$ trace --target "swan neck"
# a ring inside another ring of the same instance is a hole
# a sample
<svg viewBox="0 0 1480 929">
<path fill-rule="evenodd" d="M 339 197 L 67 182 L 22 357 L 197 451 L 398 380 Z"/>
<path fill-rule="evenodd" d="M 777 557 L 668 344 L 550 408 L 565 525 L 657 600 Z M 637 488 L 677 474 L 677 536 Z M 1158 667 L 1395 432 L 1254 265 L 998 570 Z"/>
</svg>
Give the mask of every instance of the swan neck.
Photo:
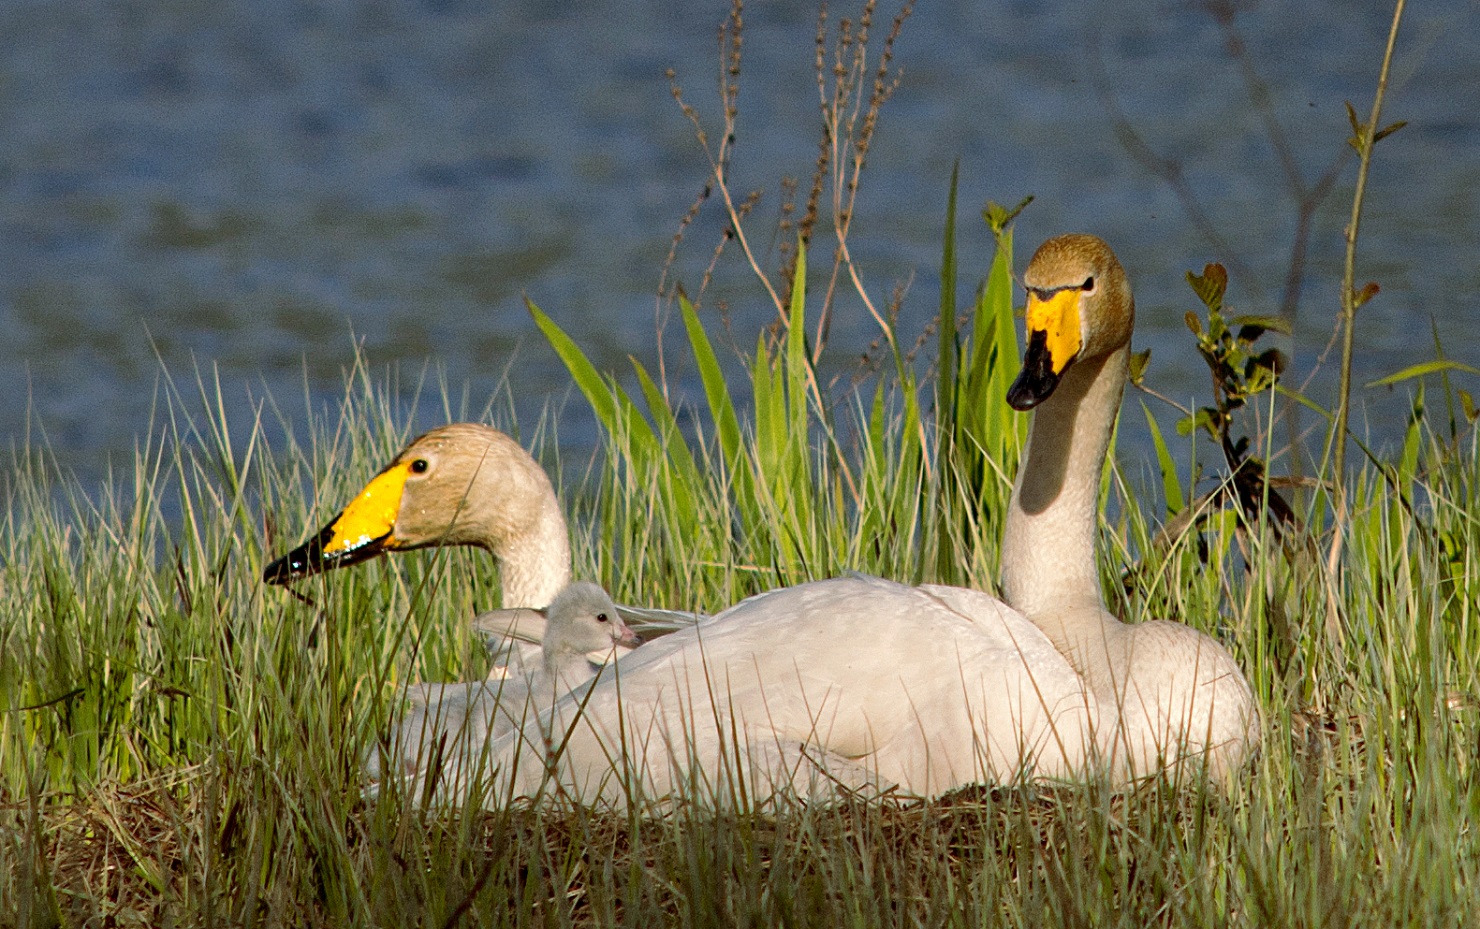
<svg viewBox="0 0 1480 929">
<path fill-rule="evenodd" d="M 1130 347 L 1124 346 L 1112 353 L 1072 365 L 1054 394 L 1036 409 L 1009 508 L 1004 535 L 1002 575 L 1006 600 L 1038 625 L 1063 652 L 1089 630 L 1067 629 L 1063 616 L 1104 616 L 1095 552 L 1100 478 L 1126 379 Z"/>
<path fill-rule="evenodd" d="M 557 500 L 551 492 L 550 498 L 542 503 L 535 518 L 517 532 L 506 535 L 492 550 L 499 562 L 503 608 L 521 607 L 542 608 L 548 606 L 571 579 L 571 555 L 566 525 Z"/>
<path fill-rule="evenodd" d="M 584 653 L 572 653 L 566 648 L 557 646 L 545 648 L 542 662 L 546 687 L 554 687 L 569 690 L 590 676 L 590 663 Z"/>
</svg>

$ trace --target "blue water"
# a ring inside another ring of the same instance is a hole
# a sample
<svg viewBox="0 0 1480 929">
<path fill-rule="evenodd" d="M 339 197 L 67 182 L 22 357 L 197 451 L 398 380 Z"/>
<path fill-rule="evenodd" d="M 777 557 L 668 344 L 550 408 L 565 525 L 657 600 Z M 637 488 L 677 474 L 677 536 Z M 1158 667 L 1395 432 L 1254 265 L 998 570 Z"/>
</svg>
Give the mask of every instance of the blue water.
<svg viewBox="0 0 1480 929">
<path fill-rule="evenodd" d="M 678 224 L 706 180 L 707 161 L 667 89 L 669 67 L 712 133 L 718 133 L 716 29 L 729 9 L 722 3 L 383 2 L 14 0 L 0 7 L 0 399 L 0 444 L 44 434 L 63 464 L 89 482 L 126 460 L 151 422 L 161 371 L 190 383 L 197 368 L 221 379 L 230 415 L 243 425 L 266 393 L 293 416 L 337 398 L 358 341 L 378 371 L 397 365 L 406 403 L 425 364 L 479 409 L 507 372 L 521 421 L 568 394 L 569 381 L 522 308 L 526 293 L 568 329 L 603 367 L 627 373 L 629 354 L 655 367 L 659 275 Z M 1207 399 L 1207 377 L 1180 322 L 1193 303 L 1181 274 L 1216 258 L 1237 269 L 1230 299 L 1249 313 L 1275 310 L 1296 215 L 1275 154 L 1217 24 L 1198 4 L 1140 1 L 1093 4 L 922 2 L 895 49 L 904 76 L 871 149 L 851 245 L 873 299 L 882 305 L 902 282 L 901 337 L 911 342 L 935 313 L 940 230 L 951 164 L 961 161 L 963 299 L 987 266 L 990 238 L 976 216 L 983 202 L 1038 197 L 1017 224 L 1020 263 L 1039 239 L 1068 229 L 1099 232 L 1114 244 L 1137 283 L 1140 343 L 1154 348 L 1151 383 L 1182 400 Z M 1357 377 L 1361 383 L 1434 356 L 1433 330 L 1451 358 L 1480 363 L 1472 305 L 1479 295 L 1480 33 L 1473 4 L 1452 0 L 1409 7 L 1384 118 L 1410 124 L 1379 146 L 1362 227 L 1359 281 L 1378 280 L 1383 293 L 1361 311 Z M 1346 142 L 1345 100 L 1367 113 L 1392 12 L 1382 4 L 1261 3 L 1235 19 L 1301 172 L 1311 184 Z M 733 188 L 766 191 L 749 229 L 771 267 L 780 178 L 808 178 L 817 153 L 818 105 L 812 66 L 816 12 L 807 4 L 748 5 Z M 1302 380 L 1331 335 L 1354 173 L 1348 162 L 1316 218 L 1294 352 Z M 738 344 L 748 349 L 771 310 L 732 248 L 703 299 L 708 314 L 724 308 Z M 1202 237 L 1171 189 L 1129 154 L 1107 109 L 1105 91 L 1157 155 L 1177 161 L 1228 250 Z M 673 275 L 695 293 L 725 224 L 712 200 L 687 232 Z M 831 340 L 830 368 L 846 372 L 877 332 L 856 298 L 843 298 Z M 1364 389 L 1358 426 L 1389 437 L 1402 419 L 1402 397 Z M 588 447 L 595 435 L 582 403 L 566 403 L 561 439 Z M 421 427 L 442 421 L 441 404 L 424 399 L 415 413 Z M 1333 398 L 1330 362 L 1310 387 L 1319 402 Z M 670 371 L 679 389 L 691 383 L 685 356 L 673 353 Z"/>
</svg>

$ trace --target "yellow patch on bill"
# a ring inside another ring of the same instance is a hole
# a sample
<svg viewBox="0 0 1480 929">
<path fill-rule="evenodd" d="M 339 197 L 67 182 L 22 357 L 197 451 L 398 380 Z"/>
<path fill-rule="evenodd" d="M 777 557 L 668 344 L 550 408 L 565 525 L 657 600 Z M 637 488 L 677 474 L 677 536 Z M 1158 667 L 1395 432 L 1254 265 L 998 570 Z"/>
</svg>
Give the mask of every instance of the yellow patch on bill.
<svg viewBox="0 0 1480 929">
<path fill-rule="evenodd" d="M 354 550 L 368 543 L 389 535 L 393 529 L 399 510 L 405 483 L 409 472 L 409 464 L 396 464 L 376 476 L 331 524 L 332 538 L 322 547 L 325 554 Z"/>
<path fill-rule="evenodd" d="M 1082 345 L 1081 324 L 1078 311 L 1080 292 L 1076 287 L 1053 292 L 1044 300 L 1030 290 L 1026 314 L 1029 333 L 1043 330 L 1046 334 L 1045 346 L 1049 353 L 1051 368 L 1055 375 L 1061 374 L 1069 362 L 1079 351 Z"/>
</svg>

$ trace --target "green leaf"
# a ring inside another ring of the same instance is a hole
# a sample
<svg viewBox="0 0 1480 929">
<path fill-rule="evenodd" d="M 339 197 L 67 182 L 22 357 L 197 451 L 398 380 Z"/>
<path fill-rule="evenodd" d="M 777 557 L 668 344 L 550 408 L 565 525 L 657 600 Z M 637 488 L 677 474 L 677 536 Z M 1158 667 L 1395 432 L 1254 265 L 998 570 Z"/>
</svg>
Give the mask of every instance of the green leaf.
<svg viewBox="0 0 1480 929">
<path fill-rule="evenodd" d="M 603 377 L 580 349 L 558 325 L 526 297 L 526 305 L 535 322 L 565 365 L 605 429 L 612 435 L 620 434 L 622 407 L 636 414 L 636 406 L 621 388 Z M 650 441 L 655 439 L 645 421 L 639 414 L 636 418 Z"/>
<path fill-rule="evenodd" d="M 685 294 L 679 293 L 679 304 L 684 323 L 695 358 L 723 456 L 732 473 L 740 473 L 741 434 L 738 417 L 721 367 L 709 339 L 694 307 Z"/>
<path fill-rule="evenodd" d="M 634 357 L 628 356 L 634 368 L 649 408 L 657 425 L 668 460 L 678 467 L 681 481 L 691 494 L 698 491 L 698 469 L 687 442 L 683 436 L 676 418 L 669 403 L 644 366 Z"/>
<path fill-rule="evenodd" d="M 1373 143 L 1379 141 L 1394 133 L 1407 125 L 1407 120 L 1402 120 L 1385 127 L 1374 134 Z"/>
<path fill-rule="evenodd" d="M 959 158 L 953 167 L 949 191 L 942 246 L 939 305 L 939 336 L 937 394 L 937 434 L 947 441 L 954 432 L 955 408 L 958 386 L 956 382 L 956 356 L 958 351 L 956 335 L 956 252 L 955 235 L 959 164 Z"/>
<path fill-rule="evenodd" d="M 1229 334 L 1228 328 L 1222 315 L 1216 309 L 1212 309 L 1209 314 L 1208 325 L 1208 337 L 1215 342 L 1223 342 Z"/>
<path fill-rule="evenodd" d="M 1161 474 L 1168 515 L 1176 515 L 1186 507 L 1181 486 L 1176 471 L 1175 463 L 1170 453 L 1157 422 L 1144 402 L 1141 403 L 1151 436 Z"/>
<path fill-rule="evenodd" d="M 784 390 L 780 381 L 780 375 L 771 360 L 763 332 L 758 337 L 752 372 L 753 401 L 755 406 L 755 442 L 758 461 L 768 481 L 774 473 L 776 464 L 785 444 L 785 428 L 786 416 Z"/>
<path fill-rule="evenodd" d="M 881 378 L 876 386 L 868 420 L 869 443 L 867 450 L 871 454 L 870 468 L 876 474 L 884 465 L 886 412 L 884 383 Z"/>
<path fill-rule="evenodd" d="M 651 427 L 622 388 L 603 377 L 570 337 L 527 297 L 525 303 L 535 322 L 565 365 L 609 436 L 616 438 L 626 435 L 631 443 L 629 453 L 635 457 L 646 457 L 652 461 L 659 453 L 659 442 Z"/>
<path fill-rule="evenodd" d="M 1325 409 L 1302 393 L 1277 384 L 1274 389 L 1277 394 L 1301 405 L 1329 422 L 1334 419 L 1334 414 L 1329 410 Z"/>
<path fill-rule="evenodd" d="M 1180 435 L 1187 436 L 1199 428 L 1207 429 L 1216 441 L 1217 437 L 1214 428 L 1214 417 L 1211 409 L 1205 407 L 1198 409 L 1194 415 L 1182 418 L 1178 421 L 1177 430 Z"/>
<path fill-rule="evenodd" d="M 532 300 L 526 298 L 526 305 L 537 326 L 565 365 L 592 407 L 600 423 L 611 433 L 616 424 L 616 403 L 601 376 L 579 348 L 552 319 L 542 312 Z"/>
<path fill-rule="evenodd" d="M 1421 434 L 1421 427 L 1424 417 L 1424 390 L 1421 384 L 1413 402 L 1405 433 L 1403 448 L 1398 467 L 1398 477 L 1399 489 L 1406 499 L 1412 499 L 1412 484 L 1418 468 Z"/>
<path fill-rule="evenodd" d="M 1292 333 L 1292 329 L 1288 321 L 1279 316 L 1257 315 L 1240 315 L 1231 319 L 1229 323 L 1239 328 L 1238 338 L 1246 342 L 1256 341 L 1266 331 L 1273 331 L 1289 337 Z"/>
<path fill-rule="evenodd" d="M 790 432 L 793 439 L 806 443 L 808 431 L 807 399 L 810 364 L 807 353 L 805 323 L 805 307 L 807 260 L 805 244 L 799 241 L 788 320 L 786 357 L 787 383 L 790 417 Z"/>
<path fill-rule="evenodd" d="M 1226 268 L 1219 263 L 1208 263 L 1200 276 L 1190 271 L 1186 274 L 1188 282 L 1200 300 L 1210 311 L 1215 313 L 1221 310 L 1228 280 Z"/>
<path fill-rule="evenodd" d="M 1203 334 L 1203 329 L 1201 321 L 1197 314 L 1189 310 L 1184 315 L 1184 321 L 1188 329 L 1196 336 L 1201 337 Z"/>
<path fill-rule="evenodd" d="M 1480 409 L 1477 409 L 1475 402 L 1471 394 L 1467 390 L 1460 389 L 1458 392 L 1465 417 L 1469 423 L 1474 424 L 1480 417 Z"/>
<path fill-rule="evenodd" d="M 1020 427 L 1017 416 L 1004 402 L 1006 392 L 1017 371 L 1020 358 L 1017 325 L 1013 304 L 1012 268 L 1014 235 L 1010 226 L 1001 233 L 985 287 L 981 290 L 974 314 L 969 376 L 963 390 L 959 415 L 974 443 L 995 460 L 1010 465 L 1008 444 L 1015 455 Z"/>
<path fill-rule="evenodd" d="M 1129 378 L 1132 385 L 1140 386 L 1144 380 L 1151 356 L 1151 348 L 1138 352 L 1132 353 L 1129 360 Z"/>
<path fill-rule="evenodd" d="M 1390 386 L 1411 379 L 1442 371 L 1455 370 L 1473 374 L 1480 375 L 1480 369 L 1459 362 L 1448 360 L 1436 360 L 1412 365 L 1393 374 L 1368 383 L 1366 387 Z"/>
</svg>

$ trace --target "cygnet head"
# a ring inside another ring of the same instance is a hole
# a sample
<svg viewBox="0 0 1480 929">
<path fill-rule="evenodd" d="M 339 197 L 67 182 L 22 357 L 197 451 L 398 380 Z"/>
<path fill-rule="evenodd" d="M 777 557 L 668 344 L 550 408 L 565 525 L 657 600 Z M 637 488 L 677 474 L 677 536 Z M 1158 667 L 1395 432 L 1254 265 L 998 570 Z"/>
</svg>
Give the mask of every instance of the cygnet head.
<svg viewBox="0 0 1480 929">
<path fill-rule="evenodd" d="M 434 429 L 414 440 L 314 537 L 266 567 L 263 580 L 274 585 L 361 562 L 385 552 L 440 545 L 473 545 L 488 549 L 506 563 L 532 551 L 551 564 L 545 572 L 557 577 L 550 594 L 568 579 L 569 556 L 565 525 L 555 493 L 544 471 L 522 447 L 506 434 L 481 424 L 457 423 Z M 530 603 L 508 603 L 509 578 L 505 577 L 506 605 L 544 606 L 550 597 Z"/>
<path fill-rule="evenodd" d="M 1028 345 L 1021 372 L 1009 389 L 1006 399 L 1015 410 L 1028 411 L 1051 396 L 1066 371 L 1076 362 L 1105 355 L 1129 344 L 1134 320 L 1134 304 L 1128 279 L 1117 257 L 1103 240 L 1088 234 L 1066 234 L 1049 239 L 1034 253 L 1022 278 L 1027 294 L 1026 316 Z"/>
<path fill-rule="evenodd" d="M 641 640 L 623 621 L 609 595 L 597 584 L 586 582 L 574 582 L 565 587 L 546 610 L 547 623 L 542 645 L 547 660 L 558 664 L 565 659 L 594 652 L 607 652 L 617 645 L 636 648 Z"/>
</svg>

